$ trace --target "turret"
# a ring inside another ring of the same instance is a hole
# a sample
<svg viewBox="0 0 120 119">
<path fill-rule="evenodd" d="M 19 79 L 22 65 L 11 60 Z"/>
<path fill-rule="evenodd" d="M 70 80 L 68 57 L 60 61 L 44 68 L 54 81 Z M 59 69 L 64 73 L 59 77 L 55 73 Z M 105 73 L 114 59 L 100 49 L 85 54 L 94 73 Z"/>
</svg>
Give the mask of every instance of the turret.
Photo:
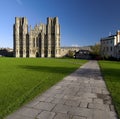
<svg viewBox="0 0 120 119">
<path fill-rule="evenodd" d="M 116 40 L 115 45 L 120 42 L 120 30 L 118 30 L 116 34 Z"/>
<path fill-rule="evenodd" d="M 15 19 L 14 30 L 13 28 L 13 33 L 14 37 L 13 35 L 14 41 L 14 56 L 16 57 L 20 57 L 20 46 L 19 33 L 20 35 L 19 29 L 20 25 L 20 21 L 18 17 L 16 17 Z"/>
<path fill-rule="evenodd" d="M 28 23 L 26 18 L 25 17 L 21 18 L 20 16 L 20 18 L 16 17 L 15 19 L 14 32 L 14 49 L 15 57 L 26 57 L 26 46 L 28 45 L 27 42 L 28 27 Z"/>
<path fill-rule="evenodd" d="M 27 53 L 27 49 L 26 48 L 28 44 L 27 45 L 27 41 L 28 27 L 28 22 L 26 18 L 24 16 L 21 20 L 22 24 L 21 23 L 22 30 L 21 28 L 22 32 L 21 30 L 22 34 L 22 36 L 23 40 L 22 38 L 23 42 L 23 50 L 22 48 L 23 53 L 23 57 L 26 57 L 27 56 L 26 51 Z"/>
<path fill-rule="evenodd" d="M 59 24 L 59 22 L 58 17 L 53 18 L 55 19 L 55 24 Z"/>
<path fill-rule="evenodd" d="M 55 57 L 60 57 L 60 25 L 58 19 L 58 17 L 56 17 L 54 18 L 55 28 L 55 45 L 56 43 L 55 48 Z"/>
<path fill-rule="evenodd" d="M 51 26 L 52 28 L 51 24 L 52 26 L 51 22 L 51 18 L 47 18 L 47 27 L 46 25 L 47 29 L 46 27 L 47 31 L 47 57 L 51 57 Z"/>
</svg>

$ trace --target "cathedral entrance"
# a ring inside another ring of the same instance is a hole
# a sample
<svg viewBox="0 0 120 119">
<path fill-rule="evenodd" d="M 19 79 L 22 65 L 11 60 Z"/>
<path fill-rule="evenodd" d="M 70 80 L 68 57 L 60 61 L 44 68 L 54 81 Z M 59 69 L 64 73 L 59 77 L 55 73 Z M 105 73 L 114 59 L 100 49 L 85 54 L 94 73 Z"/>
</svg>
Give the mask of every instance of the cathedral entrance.
<svg viewBox="0 0 120 119">
<path fill-rule="evenodd" d="M 36 53 L 36 57 L 39 57 L 39 53 L 37 51 Z"/>
</svg>

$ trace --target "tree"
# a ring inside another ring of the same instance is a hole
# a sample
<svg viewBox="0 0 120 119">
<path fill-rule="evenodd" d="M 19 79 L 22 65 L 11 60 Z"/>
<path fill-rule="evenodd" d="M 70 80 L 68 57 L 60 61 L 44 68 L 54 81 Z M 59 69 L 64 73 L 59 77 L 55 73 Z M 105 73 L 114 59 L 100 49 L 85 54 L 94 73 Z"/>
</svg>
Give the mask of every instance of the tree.
<svg viewBox="0 0 120 119">
<path fill-rule="evenodd" d="M 74 52 L 74 51 L 69 50 L 68 53 L 68 57 L 74 58 L 73 57 L 75 53 Z"/>
<path fill-rule="evenodd" d="M 96 44 L 93 46 L 91 46 L 91 55 L 94 57 L 92 58 L 96 58 L 100 57 L 100 44 Z"/>
<path fill-rule="evenodd" d="M 93 46 L 91 46 L 91 53 L 95 55 L 100 55 L 100 44 L 96 44 Z"/>
</svg>

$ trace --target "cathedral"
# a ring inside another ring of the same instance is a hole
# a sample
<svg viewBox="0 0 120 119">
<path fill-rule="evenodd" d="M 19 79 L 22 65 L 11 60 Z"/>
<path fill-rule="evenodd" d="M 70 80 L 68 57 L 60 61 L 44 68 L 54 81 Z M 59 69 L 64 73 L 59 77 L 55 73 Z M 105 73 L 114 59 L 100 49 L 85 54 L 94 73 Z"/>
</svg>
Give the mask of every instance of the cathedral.
<svg viewBox="0 0 120 119">
<path fill-rule="evenodd" d="M 47 17 L 47 24 L 42 24 L 36 25 L 33 29 L 30 25 L 30 28 L 28 28 L 28 23 L 27 18 L 23 17 L 18 18 L 17 16 L 15 19 L 15 23 L 13 27 L 13 31 L 14 47 L 14 56 L 17 57 L 60 57 L 60 26 L 59 22 L 58 17 L 52 18 Z"/>
</svg>

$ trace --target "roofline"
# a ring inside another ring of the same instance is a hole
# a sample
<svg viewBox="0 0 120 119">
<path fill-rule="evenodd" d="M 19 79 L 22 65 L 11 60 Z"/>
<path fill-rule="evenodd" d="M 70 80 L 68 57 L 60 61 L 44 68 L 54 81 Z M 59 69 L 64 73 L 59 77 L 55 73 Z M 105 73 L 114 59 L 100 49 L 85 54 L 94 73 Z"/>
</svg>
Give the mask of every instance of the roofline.
<svg viewBox="0 0 120 119">
<path fill-rule="evenodd" d="M 113 35 L 111 36 L 106 37 L 100 39 L 103 41 L 106 40 L 111 40 L 111 38 L 113 38 L 117 35 Z"/>
</svg>

